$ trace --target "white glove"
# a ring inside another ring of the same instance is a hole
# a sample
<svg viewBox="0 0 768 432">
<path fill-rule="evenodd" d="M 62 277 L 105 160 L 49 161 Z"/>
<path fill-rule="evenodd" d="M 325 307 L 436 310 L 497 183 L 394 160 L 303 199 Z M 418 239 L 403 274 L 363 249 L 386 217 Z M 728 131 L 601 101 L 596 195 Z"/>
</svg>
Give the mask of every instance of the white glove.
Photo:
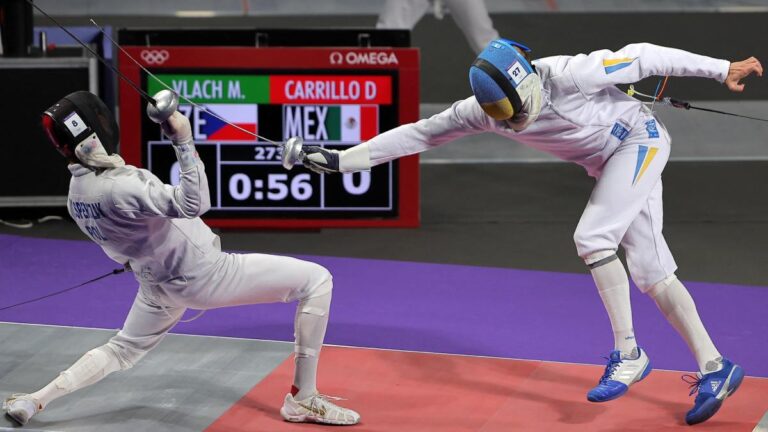
<svg viewBox="0 0 768 432">
<path fill-rule="evenodd" d="M 176 110 L 165 122 L 161 123 L 161 127 L 165 135 L 172 141 L 174 145 L 178 145 L 193 144 L 191 125 L 188 118 Z"/>
<path fill-rule="evenodd" d="M 199 157 L 195 149 L 190 122 L 188 118 L 176 110 L 165 122 L 161 123 L 161 127 L 165 135 L 172 141 L 174 150 L 180 165 L 181 171 L 186 172 L 198 164 Z"/>
</svg>

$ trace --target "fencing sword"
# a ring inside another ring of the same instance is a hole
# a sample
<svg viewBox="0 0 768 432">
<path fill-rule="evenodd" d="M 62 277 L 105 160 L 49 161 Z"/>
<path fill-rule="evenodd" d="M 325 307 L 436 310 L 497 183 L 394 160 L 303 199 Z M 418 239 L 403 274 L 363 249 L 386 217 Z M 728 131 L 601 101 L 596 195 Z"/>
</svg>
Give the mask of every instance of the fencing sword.
<svg viewBox="0 0 768 432">
<path fill-rule="evenodd" d="M 151 96 L 124 75 L 115 67 L 94 50 L 30 0 L 25 0 L 32 6 L 54 23 L 98 60 L 131 86 L 140 96 L 148 102 L 147 112 L 151 120 L 159 124 L 165 121 L 178 109 L 179 95 L 158 78 L 148 71 L 129 55 L 100 27 L 95 22 L 91 20 L 107 38 L 136 64 L 153 78 L 167 88 Z M 302 154 L 302 139 L 294 136 L 284 143 L 273 141 L 242 128 L 211 112 L 204 107 L 199 107 L 211 115 L 228 124 L 256 137 L 264 140 L 283 149 L 282 164 L 286 169 L 291 169 L 300 158 Z M 0 307 L 0 312 L 27 304 L 39 301 L 65 293 L 95 282 L 110 276 L 122 273 L 131 268 L 126 264 L 123 268 L 119 268 L 76 285 L 41 296 L 10 305 Z M 181 97 L 192 105 L 199 106 L 187 98 Z M 198 314 L 193 320 L 203 314 Z"/>
<path fill-rule="evenodd" d="M 76 41 L 98 60 L 104 65 L 114 72 L 118 76 L 128 83 L 134 90 L 152 105 L 156 104 L 155 99 L 126 77 L 113 65 L 110 63 L 66 28 L 37 5 L 31 0 L 26 0 L 29 4 L 49 19 L 68 35 Z"/>
<path fill-rule="evenodd" d="M 250 131 L 237 125 L 207 108 L 178 93 L 146 68 L 134 58 L 122 47 L 100 26 L 93 19 L 89 20 L 100 32 L 106 38 L 130 60 L 150 77 L 166 88 L 151 96 L 124 75 L 115 67 L 38 6 L 34 4 L 32 0 L 25 0 L 31 5 L 55 24 L 82 46 L 98 60 L 131 86 L 138 94 L 148 102 L 146 113 L 152 121 L 159 124 L 167 120 L 177 109 L 181 99 L 200 110 L 245 133 L 276 146 L 282 149 L 281 159 L 284 168 L 290 170 L 302 156 L 303 139 L 295 135 L 284 142 L 275 141 Z"/>
</svg>

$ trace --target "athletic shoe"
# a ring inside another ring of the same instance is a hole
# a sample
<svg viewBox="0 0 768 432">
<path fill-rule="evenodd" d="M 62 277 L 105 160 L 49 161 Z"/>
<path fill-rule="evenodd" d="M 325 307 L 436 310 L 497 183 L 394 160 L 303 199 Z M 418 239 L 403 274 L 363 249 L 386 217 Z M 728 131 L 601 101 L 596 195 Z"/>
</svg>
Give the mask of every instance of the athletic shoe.
<svg viewBox="0 0 768 432">
<path fill-rule="evenodd" d="M 626 393 L 630 385 L 642 380 L 649 374 L 652 369 L 649 358 L 643 349 L 636 347 L 629 355 L 622 355 L 620 351 L 616 350 L 610 353 L 605 371 L 603 375 L 599 380 L 599 384 L 588 392 L 587 399 L 592 402 L 606 402 L 617 398 Z"/>
<path fill-rule="evenodd" d="M 41 410 L 39 403 L 27 394 L 14 394 L 3 402 L 3 409 L 6 410 L 6 414 L 21 425 L 23 425 L 27 423 L 31 417 Z"/>
<path fill-rule="evenodd" d="M 702 374 L 698 372 L 696 376 L 688 375 L 683 375 L 683 380 L 691 385 L 691 389 L 690 396 L 698 392 L 694 402 L 694 406 L 686 415 L 686 423 L 691 425 L 703 422 L 709 419 L 718 411 L 725 399 L 735 392 L 740 385 L 744 377 L 744 372 L 742 368 L 723 357 L 722 362 L 723 367 L 718 371 Z"/>
<path fill-rule="evenodd" d="M 359 423 L 360 419 L 360 415 L 355 411 L 341 407 L 330 401 L 331 399 L 336 400 L 341 400 L 343 399 L 317 394 L 316 394 L 302 400 L 295 400 L 290 393 L 286 395 L 284 403 L 280 411 L 281 415 L 286 421 L 293 422 L 299 422 L 318 423 L 334 425 L 353 425 Z"/>
</svg>

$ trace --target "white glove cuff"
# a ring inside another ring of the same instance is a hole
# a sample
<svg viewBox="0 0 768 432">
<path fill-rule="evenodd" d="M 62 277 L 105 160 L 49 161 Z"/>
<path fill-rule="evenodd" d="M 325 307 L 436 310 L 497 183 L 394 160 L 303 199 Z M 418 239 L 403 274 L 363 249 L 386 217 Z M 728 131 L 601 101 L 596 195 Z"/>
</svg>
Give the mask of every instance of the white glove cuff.
<svg viewBox="0 0 768 432">
<path fill-rule="evenodd" d="M 368 171 L 371 169 L 370 152 L 368 142 L 364 142 L 356 146 L 340 152 L 339 157 L 339 171 L 343 173 L 363 171 Z"/>
<path fill-rule="evenodd" d="M 199 160 L 199 158 L 193 142 L 191 139 L 178 143 L 174 142 L 172 146 L 175 152 L 180 165 L 180 171 L 184 172 L 188 171 L 196 166 Z"/>
</svg>

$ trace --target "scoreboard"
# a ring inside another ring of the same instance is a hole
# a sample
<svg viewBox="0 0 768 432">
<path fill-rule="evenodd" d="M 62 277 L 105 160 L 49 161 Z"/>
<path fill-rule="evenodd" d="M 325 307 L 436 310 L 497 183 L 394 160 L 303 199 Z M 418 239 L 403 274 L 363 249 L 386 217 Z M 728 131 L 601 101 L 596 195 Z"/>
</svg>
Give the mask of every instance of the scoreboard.
<svg viewBox="0 0 768 432">
<path fill-rule="evenodd" d="M 418 159 L 414 156 L 379 165 L 368 172 L 319 175 L 298 164 L 290 171 L 282 168 L 280 148 L 267 140 L 282 142 L 293 136 L 303 137 L 304 144 L 342 150 L 358 144 L 392 128 L 418 119 L 418 51 L 410 48 L 348 48 L 142 47 L 127 46 L 126 51 L 165 84 L 195 104 L 180 99 L 179 111 L 190 119 L 196 147 L 206 169 L 212 208 L 204 217 L 210 225 L 220 227 L 288 227 L 303 228 L 380 226 L 405 227 L 418 225 Z M 121 152 L 127 163 L 149 169 L 165 183 L 179 184 L 179 166 L 170 143 L 145 113 L 145 103 L 127 83 L 120 83 Z M 121 54 L 119 61 L 120 70 L 152 95 L 166 87 Z M 213 113 L 252 133 L 247 133 L 220 120 Z"/>
</svg>

